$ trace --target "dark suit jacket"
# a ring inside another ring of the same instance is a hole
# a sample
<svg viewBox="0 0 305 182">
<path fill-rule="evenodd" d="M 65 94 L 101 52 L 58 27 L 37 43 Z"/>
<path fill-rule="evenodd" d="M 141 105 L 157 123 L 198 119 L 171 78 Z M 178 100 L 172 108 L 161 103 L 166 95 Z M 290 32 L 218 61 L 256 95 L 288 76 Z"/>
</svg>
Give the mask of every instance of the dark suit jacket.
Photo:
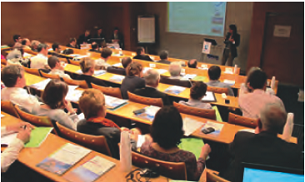
<svg viewBox="0 0 305 182">
<path fill-rule="evenodd" d="M 74 79 L 79 80 L 84 80 L 86 81 L 89 88 L 93 88 L 92 87 L 91 83 L 93 83 L 97 85 L 103 86 L 107 86 L 103 80 L 87 75 L 81 74 L 83 75 L 79 75 Z"/>
<path fill-rule="evenodd" d="M 185 87 L 186 87 L 190 88 L 191 86 L 191 82 L 188 80 L 173 79 L 169 79 L 171 78 L 165 76 L 161 76 L 160 82 L 163 83 L 167 84 L 180 86 Z"/>
<path fill-rule="evenodd" d="M 137 55 L 132 59 L 138 59 L 142 60 L 153 61 L 148 55 Z"/>
<path fill-rule="evenodd" d="M 264 131 L 258 134 L 255 134 L 247 132 L 240 132 L 236 133 L 234 140 L 229 146 L 229 152 L 231 159 L 228 169 L 224 171 L 219 174 L 230 181 L 242 181 L 242 167 L 241 162 L 270 165 L 281 166 L 291 168 L 304 168 L 304 164 L 302 159 L 303 153 L 302 155 L 301 149 L 298 145 L 293 143 L 289 143 L 279 138 L 274 134 Z"/>
<path fill-rule="evenodd" d="M 231 35 L 231 33 L 227 33 L 226 38 L 224 42 L 226 45 L 226 47 L 229 46 L 230 43 L 230 49 L 231 53 L 234 58 L 237 57 L 237 51 L 236 47 L 239 46 L 240 42 L 240 35 L 238 34 L 234 34 L 236 35 L 232 36 L 232 40 L 233 39 L 235 40 L 235 44 L 233 44 L 233 43 L 229 41 L 229 39 Z"/>
<path fill-rule="evenodd" d="M 84 43 L 82 42 L 89 43 L 88 39 L 92 38 L 91 37 L 90 33 L 88 36 L 85 36 L 85 34 L 81 34 L 83 35 L 80 35 L 77 41 L 78 46 L 79 45 Z"/>
<path fill-rule="evenodd" d="M 123 68 L 121 68 L 110 66 L 108 67 L 107 68 L 107 72 L 108 72 L 121 75 L 126 75 L 126 70 Z"/>
<path fill-rule="evenodd" d="M 146 88 L 136 89 L 134 92 L 135 94 L 146 97 L 157 98 L 161 98 L 163 102 L 163 105 L 171 105 L 171 103 L 168 97 L 165 93 L 159 91 L 155 88 L 149 87 L 144 87 Z"/>
<path fill-rule="evenodd" d="M 131 92 L 132 93 L 133 93 L 135 89 L 140 88 L 146 87 L 145 86 L 145 80 L 142 78 L 135 76 L 126 76 L 123 81 L 121 85 L 121 91 L 123 99 L 128 99 L 127 91 Z"/>
<path fill-rule="evenodd" d="M 171 62 L 167 60 L 163 59 L 159 60 L 157 63 L 170 64 Z"/>
</svg>

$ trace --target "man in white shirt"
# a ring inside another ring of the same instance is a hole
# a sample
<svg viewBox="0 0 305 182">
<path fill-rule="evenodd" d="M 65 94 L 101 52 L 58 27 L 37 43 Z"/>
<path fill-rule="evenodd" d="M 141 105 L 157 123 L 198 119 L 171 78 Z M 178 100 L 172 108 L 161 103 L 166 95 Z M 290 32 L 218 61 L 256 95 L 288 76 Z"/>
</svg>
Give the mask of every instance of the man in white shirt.
<svg viewBox="0 0 305 182">
<path fill-rule="evenodd" d="M 52 57 L 48 58 L 48 64 L 51 69 L 51 73 L 50 71 L 49 74 L 58 75 L 59 77 L 63 77 L 71 79 L 69 75 L 64 73 L 64 63 L 59 61 L 58 57 L 54 56 L 50 56 Z"/>
<path fill-rule="evenodd" d="M 30 112 L 35 108 L 39 106 L 40 104 L 38 100 L 35 96 L 28 94 L 26 90 L 22 88 L 24 88 L 26 84 L 26 81 L 24 75 L 24 69 L 19 65 L 11 65 L 4 67 L 1 72 L 1 79 L 4 84 L 6 87 L 1 90 L 1 100 L 5 100 L 10 101 L 14 104 L 18 105 Z"/>
<path fill-rule="evenodd" d="M 48 52 L 48 46 L 46 44 L 42 44 L 42 43 L 38 45 L 37 49 L 39 53 L 35 56 L 31 58 L 31 63 L 30 67 L 36 69 L 50 69 L 48 65 L 48 56 L 47 58 Z"/>
<path fill-rule="evenodd" d="M 20 151 L 24 146 L 24 144 L 28 142 L 30 138 L 31 130 L 35 127 L 29 123 L 25 122 L 18 122 L 20 123 L 16 123 L 3 127 L 1 127 L 1 136 L 3 136 L 12 133 L 18 132 L 17 136 L 9 145 L 3 152 L 1 155 L 1 172 L 6 172 L 11 165 L 18 157 L 18 155 Z"/>
</svg>

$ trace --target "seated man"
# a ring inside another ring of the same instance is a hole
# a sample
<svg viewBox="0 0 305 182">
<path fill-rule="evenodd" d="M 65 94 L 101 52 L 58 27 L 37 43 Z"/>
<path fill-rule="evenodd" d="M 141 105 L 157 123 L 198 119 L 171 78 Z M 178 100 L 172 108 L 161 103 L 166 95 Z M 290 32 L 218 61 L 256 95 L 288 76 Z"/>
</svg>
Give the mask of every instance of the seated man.
<svg viewBox="0 0 305 182">
<path fill-rule="evenodd" d="M 165 50 L 161 51 L 160 55 L 160 59 L 162 60 L 158 61 L 158 63 L 171 64 L 171 62 L 167 60 L 168 58 L 168 51 Z"/>
<path fill-rule="evenodd" d="M 75 48 L 79 48 L 77 44 L 77 42 L 76 38 L 70 38 L 70 40 L 69 44 L 65 45 L 68 47 Z"/>
<path fill-rule="evenodd" d="M 58 43 L 53 43 L 52 46 L 53 51 L 56 53 L 61 53 L 61 50 Z"/>
<path fill-rule="evenodd" d="M 77 43 L 79 46 L 80 48 L 80 44 L 89 43 L 89 41 L 88 41 L 91 37 L 90 30 L 86 30 L 84 34 L 80 35 L 77 41 Z"/>
<path fill-rule="evenodd" d="M 13 47 L 16 47 L 17 45 L 17 47 L 22 45 L 21 42 L 22 44 L 22 40 L 20 35 L 17 34 L 13 36 L 14 43 Z"/>
<path fill-rule="evenodd" d="M 181 66 L 180 62 L 172 62 L 169 67 L 169 71 L 171 76 L 169 77 L 167 77 L 161 76 L 161 78 L 160 82 L 163 83 L 168 84 L 181 86 L 186 87 L 191 87 L 191 82 L 188 80 L 179 80 L 183 77 L 180 76 L 181 72 Z"/>
<path fill-rule="evenodd" d="M 71 79 L 69 75 L 64 73 L 64 62 L 62 62 L 57 58 L 59 57 L 54 56 L 50 56 L 52 57 L 48 58 L 48 65 L 49 65 L 51 69 L 52 70 L 48 73 L 54 75 L 58 75 L 59 77 L 63 77 Z"/>
<path fill-rule="evenodd" d="M 124 57 L 123 59 L 122 57 L 121 63 L 123 67 L 124 68 L 115 67 L 111 66 L 107 67 L 107 72 L 118 74 L 122 75 L 126 75 L 126 69 L 128 65 L 132 62 L 132 59 L 129 57 Z"/>
<path fill-rule="evenodd" d="M 4 84 L 6 87 L 2 89 L 1 94 L 1 100 L 7 101 L 11 101 L 13 104 L 17 104 L 31 113 L 33 109 L 38 108 L 40 104 L 38 100 L 35 96 L 28 94 L 26 90 L 24 89 L 26 82 L 24 75 L 24 69 L 19 65 L 11 65 L 4 67 L 1 72 L 1 79 Z"/>
<path fill-rule="evenodd" d="M 21 51 L 17 49 L 13 49 L 15 50 L 10 51 L 6 58 L 7 60 L 7 65 L 16 64 L 17 64 L 21 65 L 26 64 L 28 63 L 28 59 L 23 59 Z"/>
<path fill-rule="evenodd" d="M 104 48 L 101 53 L 101 57 L 100 59 L 96 59 L 95 62 L 95 68 L 96 70 L 105 69 L 110 66 L 107 62 L 107 60 L 111 57 L 112 53 L 112 50 L 108 48 Z"/>
<path fill-rule="evenodd" d="M 238 99 L 240 108 L 243 114 L 243 116 L 251 118 L 259 118 L 259 114 L 266 104 L 271 103 L 275 103 L 284 107 L 284 105 L 280 98 L 270 93 L 266 92 L 265 93 L 266 87 L 267 76 L 266 73 L 259 69 L 255 69 L 257 70 L 252 71 L 250 75 L 248 75 L 246 86 L 250 92 L 246 93 L 240 92 L 239 98 Z"/>
<path fill-rule="evenodd" d="M 99 46 L 96 42 L 92 42 L 91 47 L 92 48 L 88 51 L 91 51 L 101 53 L 100 49 L 99 51 Z"/>
<path fill-rule="evenodd" d="M 39 44 L 37 49 L 39 53 L 35 56 L 31 58 L 31 63 L 30 67 L 36 69 L 50 69 L 49 65 L 48 67 L 48 61 L 47 63 L 48 57 L 47 58 L 48 54 L 48 46 L 46 44 L 40 43 L 42 44 Z"/>
<path fill-rule="evenodd" d="M 138 59 L 142 60 L 153 61 L 148 55 L 145 55 L 145 49 L 142 47 L 138 47 L 136 53 L 138 54 L 132 59 Z"/>
<path fill-rule="evenodd" d="M 191 59 L 193 60 L 188 61 L 188 67 L 191 68 L 197 68 L 197 60 L 195 59 Z"/>
<path fill-rule="evenodd" d="M 147 70 L 144 75 L 145 82 L 145 86 L 144 88 L 136 89 L 134 92 L 135 94 L 146 97 L 157 98 L 162 98 L 163 104 L 164 105 L 171 105 L 171 104 L 167 95 L 166 94 L 159 91 L 157 89 L 160 79 L 160 75 L 157 70 L 151 69 Z"/>
<path fill-rule="evenodd" d="M 31 50 L 30 46 L 31 44 L 30 40 L 28 38 L 24 38 L 21 43 L 22 43 L 23 49 L 27 49 Z"/>
<path fill-rule="evenodd" d="M 31 43 L 31 49 L 36 52 L 38 52 L 38 46 L 40 43 L 40 42 L 36 40 L 32 40 Z"/>
<path fill-rule="evenodd" d="M 296 144 L 287 142 L 276 136 L 282 131 L 286 121 L 287 115 L 285 110 L 283 106 L 276 104 L 271 103 L 264 106 L 260 113 L 260 118 L 258 121 L 258 130 L 256 134 L 249 132 L 241 131 L 236 133 L 235 137 L 233 141 L 229 146 L 229 152 L 232 161 L 226 169 L 219 174 L 227 180 L 241 182 L 242 180 L 242 162 L 268 165 L 279 166 L 290 168 L 299 168 L 304 169 L 302 156 L 303 156 L 301 148 Z"/>
<path fill-rule="evenodd" d="M 233 96 L 234 96 L 234 93 L 231 87 L 227 84 L 219 81 L 220 76 L 221 74 L 221 70 L 219 66 L 212 66 L 208 69 L 208 73 L 210 81 L 206 83 L 209 86 L 213 87 L 228 88 L 228 95 Z"/>
</svg>

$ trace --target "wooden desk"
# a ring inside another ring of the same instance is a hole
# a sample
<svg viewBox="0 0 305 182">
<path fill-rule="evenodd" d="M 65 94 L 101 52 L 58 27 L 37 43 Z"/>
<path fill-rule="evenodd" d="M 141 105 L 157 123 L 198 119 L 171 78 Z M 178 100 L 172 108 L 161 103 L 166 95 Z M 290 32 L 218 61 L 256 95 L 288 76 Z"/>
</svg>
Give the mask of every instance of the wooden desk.
<svg viewBox="0 0 305 182">
<path fill-rule="evenodd" d="M 30 168 L 55 181 L 63 181 L 63 182 L 67 181 L 63 177 L 68 173 L 97 155 L 113 162 L 117 164 L 111 169 L 99 178 L 98 178 L 97 182 L 111 182 L 126 181 L 125 177 L 128 173 L 120 171 L 120 163 L 118 160 L 94 151 L 91 151 L 88 155 L 66 172 L 63 176 L 59 176 L 35 166 L 48 156 L 53 153 L 61 147 L 67 143 L 73 143 L 71 142 L 51 133 L 47 138 L 41 145 L 40 147 L 36 148 L 25 148 L 19 153 L 18 160 Z M 2 114 L 6 116 L 2 118 L 1 126 L 5 126 L 11 123 L 19 122 L 20 120 L 1 111 L 1 115 Z M 161 177 L 155 179 L 151 179 L 151 181 L 157 181 L 166 182 L 169 180 L 165 177 L 161 176 Z M 137 169 L 134 165 L 132 169 Z"/>
</svg>

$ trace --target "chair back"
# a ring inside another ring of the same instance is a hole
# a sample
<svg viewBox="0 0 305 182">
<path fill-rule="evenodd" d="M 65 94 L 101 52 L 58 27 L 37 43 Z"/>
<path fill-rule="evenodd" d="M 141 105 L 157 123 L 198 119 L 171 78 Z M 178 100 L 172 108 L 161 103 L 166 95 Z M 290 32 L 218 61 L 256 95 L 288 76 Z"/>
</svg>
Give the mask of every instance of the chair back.
<svg viewBox="0 0 305 182">
<path fill-rule="evenodd" d="M 192 86 L 190 81 L 188 80 L 172 79 L 168 78 L 170 77 L 164 76 L 161 75 L 160 83 L 162 83 L 167 84 L 180 86 L 190 88 Z"/>
<path fill-rule="evenodd" d="M 36 126 L 40 126 L 53 127 L 53 126 L 52 122 L 48 116 L 38 116 L 30 114 L 22 110 L 16 105 L 15 106 L 16 110 L 20 117 L 20 119 L 21 119 L 30 123 Z"/>
<path fill-rule="evenodd" d="M 1 64 L 6 65 L 7 64 L 7 60 L 5 59 L 1 59 Z"/>
<path fill-rule="evenodd" d="M 74 80 L 66 77 L 62 77 L 63 81 L 69 85 L 76 85 L 80 86 L 80 87 L 85 89 L 89 88 L 87 82 L 84 80 Z"/>
<path fill-rule="evenodd" d="M 80 61 L 75 61 L 71 59 L 70 62 L 71 64 L 79 66 L 80 65 Z"/>
<path fill-rule="evenodd" d="M 252 128 L 256 128 L 258 125 L 258 119 L 250 118 L 242 116 L 237 115 L 232 113 L 229 113 L 228 123 L 244 126 Z"/>
<path fill-rule="evenodd" d="M 104 94 L 119 98 L 123 99 L 122 98 L 121 91 L 119 87 L 114 88 L 112 87 L 107 87 L 101 86 L 91 83 L 92 87 L 93 88 L 97 89 L 103 92 Z"/>
<path fill-rule="evenodd" d="M 85 134 L 75 131 L 64 126 L 57 122 L 56 123 L 56 124 L 59 130 L 59 136 L 60 136 L 66 139 L 83 146 L 96 151 L 104 154 L 110 156 L 112 156 L 106 140 L 105 136 L 101 135 L 98 136 Z"/>
<path fill-rule="evenodd" d="M 7 113 L 18 118 L 20 118 L 12 102 L 10 101 L 1 101 L 1 110 L 2 110 Z"/>
<path fill-rule="evenodd" d="M 228 94 L 228 88 L 214 87 L 212 87 L 208 86 L 207 89 L 209 91 L 211 91 L 215 93 L 221 93 L 219 94 L 223 93 Z"/>
<path fill-rule="evenodd" d="M 39 76 L 41 76 L 40 73 L 38 69 L 31 68 L 23 67 L 25 71 L 25 72 Z"/>
<path fill-rule="evenodd" d="M 138 167 L 145 168 L 149 168 L 159 172 L 162 175 L 172 179 L 181 180 L 187 180 L 187 176 L 185 163 L 183 162 L 171 162 L 160 160 L 146 156 L 134 151 L 132 151 L 132 164 Z"/>
<path fill-rule="evenodd" d="M 173 101 L 173 105 L 177 108 L 179 112 L 183 113 L 197 116 L 210 119 L 216 120 L 216 116 L 215 111 L 214 109 L 202 109 L 194 107 L 188 106 L 174 102 Z"/>
<path fill-rule="evenodd" d="M 42 77 L 46 78 L 55 79 L 60 79 L 59 75 L 56 75 L 43 72 L 45 71 L 39 70 L 40 73 Z"/>
<path fill-rule="evenodd" d="M 141 103 L 147 105 L 152 105 L 156 106 L 163 107 L 163 102 L 161 98 L 152 98 L 140 96 L 132 93 L 128 91 L 127 92 L 129 100 L 134 102 Z"/>
<path fill-rule="evenodd" d="M 219 176 L 212 171 L 213 170 L 206 169 L 206 182 L 231 182 Z"/>
</svg>

